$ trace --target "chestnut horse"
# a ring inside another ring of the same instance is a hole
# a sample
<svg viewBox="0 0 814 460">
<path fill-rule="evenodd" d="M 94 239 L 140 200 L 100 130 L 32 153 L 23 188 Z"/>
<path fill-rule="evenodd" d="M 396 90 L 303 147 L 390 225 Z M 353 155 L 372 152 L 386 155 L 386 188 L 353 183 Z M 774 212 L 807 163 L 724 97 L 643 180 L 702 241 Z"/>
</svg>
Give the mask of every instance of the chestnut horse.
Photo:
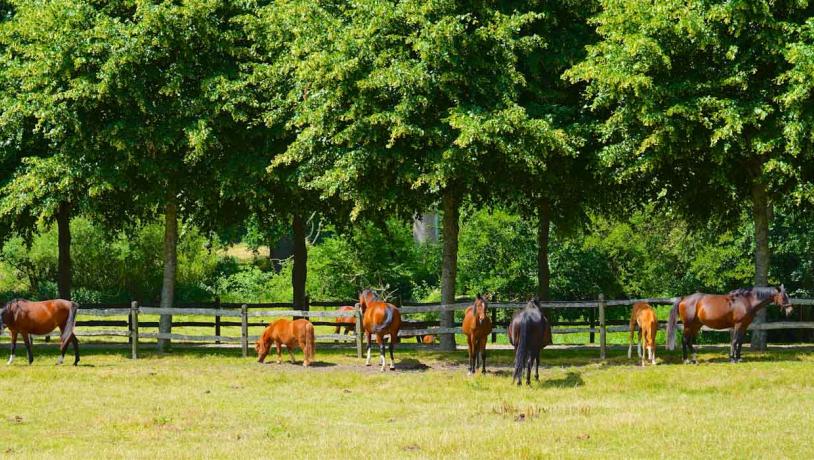
<svg viewBox="0 0 814 460">
<path fill-rule="evenodd" d="M 730 351 L 730 363 L 741 362 L 741 350 L 746 331 L 758 311 L 772 302 L 785 310 L 786 317 L 792 313 L 791 303 L 783 285 L 778 288 L 770 287 L 757 287 L 737 289 L 723 295 L 715 295 L 696 293 L 676 300 L 671 310 L 667 330 L 667 348 L 672 351 L 675 347 L 675 334 L 678 314 L 684 325 L 682 349 L 684 362 L 689 364 L 688 351 L 692 354 L 692 362 L 697 363 L 696 353 L 693 347 L 693 340 L 702 326 L 707 326 L 713 329 L 725 329 L 732 328 Z"/>
<path fill-rule="evenodd" d="M 486 373 L 485 360 L 485 352 L 488 336 L 492 330 L 492 324 L 488 314 L 488 307 L 486 302 L 480 294 L 477 294 L 474 304 L 466 309 L 464 316 L 462 327 L 463 331 L 467 338 L 469 357 L 469 375 L 475 374 L 478 364 L 478 356 L 482 364 L 482 373 Z"/>
<path fill-rule="evenodd" d="M 344 326 L 345 330 L 344 334 L 347 335 L 352 331 L 355 331 L 355 316 L 346 316 L 342 317 L 337 317 L 335 321 L 336 325 L 335 334 L 339 334 L 342 327 Z M 351 312 L 355 310 L 355 307 L 351 306 L 342 306 L 336 311 L 349 311 Z"/>
<path fill-rule="evenodd" d="M 654 311 L 648 303 L 642 302 L 637 302 L 633 306 L 630 322 L 630 328 L 628 358 L 632 358 L 632 347 L 635 329 L 638 327 L 638 354 L 641 359 L 641 364 L 643 367 L 647 361 L 643 352 L 643 342 L 646 349 L 648 358 L 654 366 L 656 365 L 655 350 L 655 341 L 658 328 L 658 321 Z"/>
<path fill-rule="evenodd" d="M 32 340 L 30 335 L 47 335 L 59 326 L 61 333 L 60 356 L 56 364 L 62 364 L 68 344 L 73 343 L 75 358 L 74 365 L 77 365 L 80 359 L 77 339 L 74 333 L 78 303 L 61 299 L 34 302 L 23 299 L 15 299 L 5 304 L 0 311 L 0 335 L 5 327 L 8 327 L 11 337 L 11 354 L 7 364 L 11 364 L 15 358 L 17 335 L 22 335 L 27 352 L 29 364 L 33 362 Z"/>
<path fill-rule="evenodd" d="M 272 341 L 275 344 L 278 358 L 278 364 L 282 362 L 282 345 L 285 345 L 290 355 L 292 364 L 296 362 L 293 352 L 294 348 L 299 348 L 303 350 L 304 354 L 303 366 L 308 366 L 313 362 L 315 349 L 314 327 L 308 320 L 304 319 L 291 320 L 285 319 L 281 319 L 272 322 L 267 326 L 262 335 L 256 342 L 255 346 L 258 357 L 258 362 L 263 363 L 271 347 Z"/>
<path fill-rule="evenodd" d="M 528 303 L 526 307 L 514 314 L 508 329 L 509 340 L 515 349 L 515 366 L 512 383 L 516 380 L 518 385 L 521 385 L 524 368 L 527 368 L 526 384 L 530 385 L 531 366 L 535 364 L 535 379 L 539 381 L 539 358 L 540 352 L 550 341 L 550 327 L 547 319 L 538 300 L 534 299 Z"/>
<path fill-rule="evenodd" d="M 381 364 L 381 371 L 385 371 L 386 360 L 385 355 L 385 334 L 390 336 L 389 350 L 390 356 L 390 369 L 395 371 L 394 356 L 394 343 L 399 341 L 398 334 L 401 323 L 400 311 L 396 306 L 381 300 L 377 294 L 370 289 L 366 289 L 359 294 L 359 304 L 363 313 L 363 326 L 367 341 L 367 355 L 366 366 L 371 365 L 371 358 L 372 334 L 376 334 L 376 340 L 380 350 Z"/>
</svg>

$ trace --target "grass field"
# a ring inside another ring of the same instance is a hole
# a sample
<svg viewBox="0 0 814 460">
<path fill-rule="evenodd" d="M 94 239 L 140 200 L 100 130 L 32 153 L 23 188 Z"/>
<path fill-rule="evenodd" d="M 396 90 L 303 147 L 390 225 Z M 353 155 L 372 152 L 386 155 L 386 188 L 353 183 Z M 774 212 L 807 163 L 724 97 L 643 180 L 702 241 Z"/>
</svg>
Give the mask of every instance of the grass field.
<svg viewBox="0 0 814 460">
<path fill-rule="evenodd" d="M 55 367 L 55 345 L 36 344 L 34 366 L 25 365 L 24 350 L 12 366 L 0 365 L 0 457 L 184 458 L 390 458 L 689 457 L 696 458 L 809 457 L 814 427 L 814 357 L 810 349 L 774 349 L 764 354 L 745 352 L 746 361 L 735 366 L 726 362 L 724 349 L 708 348 L 700 353 L 700 365 L 680 365 L 677 355 L 660 351 L 660 366 L 644 368 L 633 366 L 621 348 L 611 350 L 608 361 L 598 362 L 595 350 L 568 349 L 544 350 L 540 382 L 520 389 L 510 385 L 511 350 L 492 351 L 488 375 L 466 376 L 464 353 L 447 354 L 417 349 L 397 351 L 397 372 L 380 373 L 376 367 L 365 368 L 348 349 L 318 349 L 317 366 L 307 369 L 289 363 L 264 365 L 239 357 L 239 349 L 177 348 L 160 357 L 145 347 L 145 359 L 130 361 L 125 348 L 86 346 L 80 367 Z M 5 343 L 0 358 L 7 358 Z"/>
</svg>

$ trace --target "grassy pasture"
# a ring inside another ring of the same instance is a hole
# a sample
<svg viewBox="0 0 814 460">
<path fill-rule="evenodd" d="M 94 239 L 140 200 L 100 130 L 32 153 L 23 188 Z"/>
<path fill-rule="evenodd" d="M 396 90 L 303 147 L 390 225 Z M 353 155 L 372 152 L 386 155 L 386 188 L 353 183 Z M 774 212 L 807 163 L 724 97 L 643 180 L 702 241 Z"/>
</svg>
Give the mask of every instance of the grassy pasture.
<svg viewBox="0 0 814 460">
<path fill-rule="evenodd" d="M 123 347 L 86 346 L 80 367 L 55 367 L 56 346 L 37 343 L 35 365 L 28 367 L 21 358 L 11 366 L 0 366 L 0 457 L 186 458 L 280 457 L 329 458 L 366 457 L 412 458 L 667 457 L 805 457 L 810 454 L 808 441 L 814 434 L 814 356 L 809 349 L 774 349 L 764 354 L 745 352 L 746 362 L 734 366 L 725 362 L 725 350 L 710 347 L 700 353 L 700 365 L 679 365 L 677 354 L 660 353 L 660 366 L 641 369 L 629 363 L 622 348 L 612 349 L 608 361 L 598 362 L 595 350 L 568 349 L 544 350 L 540 382 L 519 389 L 509 384 L 510 350 L 492 351 L 488 375 L 466 376 L 464 353 L 444 354 L 426 350 L 404 349 L 397 353 L 397 372 L 379 373 L 376 367 L 365 368 L 348 349 L 318 349 L 317 366 L 307 369 L 289 363 L 264 365 L 239 357 L 239 349 L 177 348 L 162 357 L 145 347 L 145 359 L 130 361 Z M 5 343 L 0 358 L 8 357 Z"/>
</svg>

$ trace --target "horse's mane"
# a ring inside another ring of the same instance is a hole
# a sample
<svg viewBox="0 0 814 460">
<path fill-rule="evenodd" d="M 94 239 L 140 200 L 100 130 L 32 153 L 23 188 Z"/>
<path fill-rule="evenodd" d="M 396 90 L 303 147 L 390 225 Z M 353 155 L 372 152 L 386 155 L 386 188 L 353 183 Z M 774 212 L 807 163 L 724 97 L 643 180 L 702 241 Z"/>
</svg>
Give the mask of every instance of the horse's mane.
<svg viewBox="0 0 814 460">
<path fill-rule="evenodd" d="M 769 298 L 773 296 L 778 292 L 776 288 L 772 287 L 752 287 L 750 288 L 740 288 L 729 292 L 729 296 L 743 296 L 754 295 L 759 300 L 764 300 Z"/>
</svg>

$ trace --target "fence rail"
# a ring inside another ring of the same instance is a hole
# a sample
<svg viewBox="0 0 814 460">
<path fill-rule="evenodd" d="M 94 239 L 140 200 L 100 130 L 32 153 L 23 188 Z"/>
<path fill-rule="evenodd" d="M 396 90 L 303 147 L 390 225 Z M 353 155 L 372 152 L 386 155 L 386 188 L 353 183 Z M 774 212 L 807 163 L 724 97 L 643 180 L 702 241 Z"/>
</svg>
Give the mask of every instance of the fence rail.
<svg viewBox="0 0 814 460">
<path fill-rule="evenodd" d="M 300 317 L 326 320 L 312 322 L 319 326 L 339 326 L 328 319 L 353 318 L 352 324 L 344 323 L 340 327 L 351 327 L 355 334 L 351 336 L 339 334 L 317 334 L 315 339 L 348 342 L 355 342 L 358 357 L 362 356 L 361 312 L 357 305 L 351 310 L 308 310 L 292 309 L 290 303 L 238 304 L 217 302 L 213 304 L 188 304 L 175 308 L 165 308 L 133 302 L 128 306 L 93 305 L 79 310 L 76 336 L 92 337 L 108 336 L 129 338 L 132 358 L 137 359 L 140 339 L 162 339 L 184 341 L 224 343 L 241 343 L 243 357 L 248 356 L 249 343 L 259 337 L 249 334 L 249 327 L 265 326 L 266 322 L 249 322 L 252 318 Z M 590 334 L 592 344 L 594 335 L 598 333 L 600 357 L 605 359 L 607 346 L 607 332 L 629 332 L 627 321 L 607 321 L 606 308 L 627 306 L 637 302 L 647 302 L 653 304 L 672 304 L 677 298 L 659 298 L 616 300 L 606 300 L 600 295 L 596 301 L 553 301 L 540 303 L 545 309 L 565 309 L 580 308 L 590 310 L 590 319 L 582 323 L 555 323 L 552 334 Z M 192 315 L 213 317 L 214 321 L 185 321 L 173 322 L 173 327 L 215 327 L 215 335 L 200 335 L 143 331 L 144 328 L 158 328 L 158 321 L 140 321 L 140 315 Z M 399 337 L 417 337 L 427 335 L 462 334 L 462 327 L 442 327 L 435 321 L 404 319 Z M 454 304 L 408 305 L 399 308 L 402 315 L 465 310 L 472 302 L 458 302 Z M 814 329 L 814 322 L 777 321 L 750 325 L 749 330 Z M 498 334 L 507 334 L 507 322 L 497 323 L 496 312 L 500 310 L 515 310 L 525 307 L 526 303 L 504 303 L 496 302 L 489 305 L 495 327 L 492 334 L 493 343 Z M 355 302 L 314 302 L 312 306 L 335 308 Z M 222 327 L 238 327 L 241 331 L 240 336 L 228 336 L 221 333 Z M 814 299 L 791 299 L 794 306 L 814 306 Z M 81 321 L 82 317 L 115 317 L 126 317 L 120 320 L 89 320 Z M 125 329 L 84 330 L 91 327 L 118 327 Z M 222 317 L 239 319 L 239 321 L 221 321 Z M 59 337 L 55 331 L 45 337 Z M 665 328 L 665 322 L 660 322 L 660 328 Z M 703 331 L 714 331 L 704 326 Z"/>
</svg>

